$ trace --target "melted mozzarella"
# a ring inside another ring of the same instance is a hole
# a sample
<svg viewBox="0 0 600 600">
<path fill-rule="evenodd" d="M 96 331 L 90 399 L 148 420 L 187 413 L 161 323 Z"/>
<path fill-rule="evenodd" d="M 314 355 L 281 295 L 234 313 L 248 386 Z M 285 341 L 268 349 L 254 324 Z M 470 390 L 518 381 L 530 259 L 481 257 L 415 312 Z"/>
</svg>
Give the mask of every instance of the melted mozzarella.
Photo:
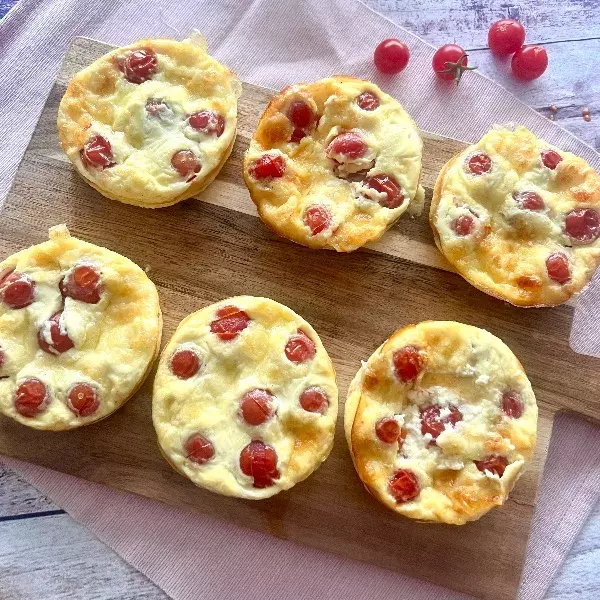
<svg viewBox="0 0 600 600">
<path fill-rule="evenodd" d="M 531 386 L 518 360 L 501 341 L 484 330 L 454 322 L 425 322 L 398 331 L 363 364 L 350 386 L 345 411 L 345 433 L 359 476 L 371 492 L 382 502 L 400 514 L 416 519 L 461 524 L 478 518 L 505 500 L 526 463 L 531 460 L 536 440 L 537 405 Z M 401 383 L 394 373 L 392 357 L 396 351 L 407 346 L 417 347 L 426 358 L 422 372 L 414 382 Z M 413 471 L 419 482 L 420 492 L 414 500 L 398 504 L 388 490 L 389 481 L 400 468 Z M 403 426 L 404 442 L 391 444 L 380 442 L 375 433 L 377 421 L 392 416 Z M 520 418 L 510 418 L 502 411 L 502 396 L 505 391 L 517 391 L 522 398 L 524 409 Z M 477 468 L 475 463 L 493 455 L 505 456 L 509 463 L 502 477 Z M 443 431 L 434 439 L 429 431 L 423 432 L 423 424 L 431 405 L 439 407 L 439 419 L 443 424 Z M 463 417 L 455 424 L 445 421 L 452 413 L 451 406 L 459 410 Z"/>
<path fill-rule="evenodd" d="M 0 345 L 7 359 L 0 370 L 0 412 L 24 424 L 38 429 L 57 430 L 69 429 L 93 422 L 107 416 L 123 404 L 143 380 L 158 349 L 161 331 L 161 318 L 156 289 L 141 268 L 126 258 L 103 248 L 72 238 L 64 225 L 50 229 L 50 241 L 29 248 L 9 257 L 0 264 L 0 269 L 10 266 L 27 275 L 35 282 L 34 302 L 25 308 L 14 310 L 0 302 Z M 59 323 L 60 332 L 69 336 L 75 347 L 63 353 L 47 353 L 38 346 L 39 331 L 47 343 L 52 344 L 48 320 L 61 309 L 63 302 L 58 283 L 78 264 L 94 264 L 100 271 L 104 290 L 98 304 L 89 304 L 70 298 L 64 299 L 64 308 Z M 28 378 L 39 378 L 47 387 L 52 398 L 48 408 L 33 418 L 22 417 L 14 408 L 14 395 L 18 385 Z M 100 404 L 97 411 L 86 417 L 77 416 L 67 405 L 67 395 L 73 384 L 82 382 L 93 383 L 100 393 Z"/>
<path fill-rule="evenodd" d="M 284 237 L 311 247 L 351 251 L 379 238 L 407 210 L 417 215 L 423 207 L 424 191 L 420 185 L 422 142 L 415 124 L 399 103 L 372 83 L 347 77 L 334 77 L 309 84 L 298 84 L 286 89 L 272 100 L 261 119 L 244 160 L 244 178 L 262 219 Z M 295 101 L 307 102 L 319 117 L 317 127 L 309 127 L 306 136 L 299 143 L 289 142 L 293 127 L 286 115 L 289 105 Z M 377 175 L 387 175 L 395 179 L 405 199 L 400 206 L 391 209 L 380 205 L 378 201 L 387 199 L 387 195 L 356 181 Z M 265 153 L 284 155 L 286 167 L 284 177 L 259 181 L 251 175 L 251 165 Z M 349 132 L 359 134 L 368 146 L 365 153 L 357 158 L 350 158 L 339 152 L 327 151 L 330 144 L 338 135 Z M 326 205 L 333 219 L 327 235 L 312 235 L 304 220 L 305 210 L 313 204 Z M 356 98 L 367 89 L 379 98 L 380 106 L 374 111 L 361 110 Z"/>
<path fill-rule="evenodd" d="M 560 304 L 587 286 L 600 260 L 600 238 L 588 244 L 576 244 L 564 233 L 565 217 L 570 211 L 582 208 L 600 210 L 600 176 L 582 159 L 552 146 L 520 126 L 513 131 L 502 128 L 491 129 L 477 144 L 469 147 L 448 162 L 440 174 L 431 207 L 430 221 L 440 250 L 461 275 L 480 290 L 518 305 L 530 306 Z M 549 277 L 545 260 L 554 252 L 564 253 L 568 260 L 571 277 L 566 283 L 558 283 Z M 466 160 L 475 153 L 486 153 L 491 159 L 491 170 L 481 175 L 469 173 Z M 532 191 L 540 196 L 545 206 L 540 210 L 525 209 L 517 202 L 515 195 Z M 474 230 L 469 235 L 457 235 L 453 228 L 454 221 L 462 215 L 474 216 Z M 562 158 L 554 171 L 542 164 L 542 153 L 545 149 L 557 152 Z"/>
<path fill-rule="evenodd" d="M 153 402 L 153 419 L 160 446 L 171 465 L 198 485 L 222 494 L 253 499 L 265 498 L 290 487 L 305 478 L 325 460 L 332 448 L 337 412 L 337 387 L 331 362 L 316 333 L 308 323 L 288 308 L 269 299 L 244 296 L 229 299 L 207 307 L 187 317 L 180 325 L 162 354 L 154 385 Z M 258 439 L 269 445 L 277 452 L 277 466 L 280 476 L 272 486 L 262 489 L 254 488 L 252 478 L 242 473 L 239 465 L 240 453 L 247 444 Z M 267 389 L 274 398 L 275 415 L 261 425 L 253 426 L 244 422 L 240 415 L 240 401 L 245 393 L 255 389 Z M 233 340 L 221 341 L 209 328 L 219 308 L 232 305 L 244 311 L 252 321 Z M 198 374 L 188 379 L 180 379 L 171 372 L 168 364 L 175 350 L 192 347 L 202 359 L 202 368 Z M 300 329 L 307 333 L 316 346 L 316 357 L 304 363 L 294 364 L 285 357 L 284 348 L 289 339 Z M 185 442 L 193 433 L 202 433 L 213 445 L 216 455 L 205 464 L 199 465 L 186 458 Z M 308 412 L 299 405 L 299 398 L 303 391 L 312 386 L 320 387 L 329 397 L 329 406 L 325 414 Z"/>
<path fill-rule="evenodd" d="M 130 46 L 117 49 L 105 55 L 77 74 L 70 84 L 59 106 L 58 124 L 61 143 L 69 158 L 83 176 L 105 195 L 124 202 L 151 207 L 168 205 L 198 193 L 216 174 L 231 150 L 237 128 L 237 100 L 241 92 L 241 85 L 233 73 L 207 54 L 203 40 L 186 40 L 182 42 L 162 39 L 140 41 Z M 148 48 L 156 52 L 158 71 L 142 84 L 129 83 L 117 64 L 138 48 Z M 81 159 L 81 145 L 93 135 L 101 135 L 110 142 L 115 165 L 104 169 L 85 166 Z M 203 110 L 211 110 L 223 116 L 225 125 L 222 135 L 199 132 L 189 125 L 188 116 Z M 190 150 L 198 159 L 202 167 L 193 180 L 186 180 L 171 165 L 172 156 L 180 150 Z M 164 110 L 151 115 L 146 108 L 148 101 L 161 100 L 167 105 Z"/>
</svg>

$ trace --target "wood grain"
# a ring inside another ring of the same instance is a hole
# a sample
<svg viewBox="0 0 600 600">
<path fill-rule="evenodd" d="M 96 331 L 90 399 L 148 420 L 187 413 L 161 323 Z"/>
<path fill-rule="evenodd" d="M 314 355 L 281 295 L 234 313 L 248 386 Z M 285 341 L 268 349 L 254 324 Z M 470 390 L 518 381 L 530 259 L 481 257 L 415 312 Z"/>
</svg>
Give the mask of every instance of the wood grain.
<svg viewBox="0 0 600 600">
<path fill-rule="evenodd" d="M 0 520 L 7 517 L 10 518 L 19 515 L 35 514 L 58 510 L 59 507 L 28 484 L 16 473 L 6 467 L 0 461 Z"/>
<path fill-rule="evenodd" d="M 395 22 L 424 37 L 431 43 L 439 45 L 456 42 L 469 49 L 487 47 L 487 34 L 490 25 L 496 21 L 505 18 L 513 18 L 518 20 L 525 26 L 527 34 L 526 42 L 531 44 L 538 43 L 548 44 L 563 40 L 582 38 L 598 37 L 600 30 L 600 13 L 592 8 L 597 6 L 595 0 L 546 0 L 542 2 L 508 2 L 504 0 L 487 0 L 483 2 L 473 2 L 473 0 L 436 0 L 435 5 L 429 0 L 415 0 L 409 3 L 403 3 L 396 0 L 365 0 L 366 4 Z"/>
<path fill-rule="evenodd" d="M 342 395 L 359 365 L 396 327 L 425 319 L 455 319 L 486 328 L 506 341 L 522 361 L 530 377 L 540 404 L 539 445 L 534 464 L 523 476 L 507 504 L 476 523 L 459 528 L 423 525 L 399 518 L 366 495 L 355 474 L 340 429 L 332 455 L 316 474 L 289 492 L 260 503 L 221 498 L 197 488 L 170 470 L 158 452 L 150 418 L 150 380 L 133 400 L 111 418 L 83 430 L 62 434 L 47 434 L 29 430 L 4 418 L 0 423 L 0 452 L 237 523 L 245 526 L 394 569 L 485 598 L 513 598 L 518 586 L 539 476 L 544 464 L 553 415 L 557 409 L 568 408 L 600 420 L 600 400 L 597 396 L 599 361 L 572 353 L 568 341 L 573 309 L 567 306 L 544 310 L 525 310 L 511 307 L 478 292 L 446 268 L 434 247 L 426 218 L 402 219 L 375 248 L 346 255 L 312 251 L 273 236 L 256 217 L 240 175 L 242 154 L 270 92 L 247 84 L 241 100 L 239 135 L 233 153 L 217 181 L 197 200 L 155 212 L 108 201 L 91 189 L 73 170 L 58 149 L 55 125 L 57 104 L 71 75 L 109 49 L 105 44 L 77 39 L 68 55 L 22 163 L 2 213 L 0 251 L 3 256 L 44 239 L 48 226 L 65 221 L 75 235 L 110 248 L 147 267 L 158 287 L 165 318 L 165 340 L 186 314 L 218 299 L 239 294 L 266 295 L 289 306 L 309 320 L 319 332 L 337 368 Z M 424 182 L 429 197 L 439 167 L 463 144 L 426 135 L 425 142 Z M 565 371 L 569 380 L 569 397 L 565 397 Z"/>
<path fill-rule="evenodd" d="M 75 598 L 90 600 L 168 600 L 168 596 L 154 585 L 143 575 L 107 548 L 82 525 L 63 515 L 28 520 L 28 535 L 18 535 L 22 521 L 0 522 L 0 540 L 11 540 L 11 544 L 0 543 L 0 594 L 3 600 L 24 600 L 33 598 L 48 600 L 71 600 Z M 71 566 L 68 570 L 60 568 L 56 561 L 56 556 Z"/>
</svg>

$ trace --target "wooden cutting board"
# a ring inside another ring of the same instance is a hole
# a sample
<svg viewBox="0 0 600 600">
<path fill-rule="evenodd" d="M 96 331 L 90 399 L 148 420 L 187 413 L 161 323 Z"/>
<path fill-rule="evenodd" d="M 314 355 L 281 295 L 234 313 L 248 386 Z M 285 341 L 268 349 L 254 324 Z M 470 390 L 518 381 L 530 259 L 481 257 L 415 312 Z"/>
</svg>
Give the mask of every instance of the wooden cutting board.
<svg viewBox="0 0 600 600">
<path fill-rule="evenodd" d="M 68 52 L 19 169 L 0 219 L 0 257 L 45 240 L 49 226 L 66 222 L 74 235 L 117 251 L 146 268 L 158 288 L 164 315 L 164 340 L 168 340 L 182 317 L 222 298 L 245 294 L 270 297 L 292 308 L 309 321 L 319 333 L 336 366 L 342 402 L 349 382 L 363 360 L 398 327 L 428 319 L 460 321 L 488 329 L 507 343 L 522 362 L 532 382 L 540 407 L 538 450 L 533 464 L 519 481 L 509 501 L 477 522 L 460 527 L 421 524 L 399 517 L 372 499 L 355 474 L 342 432 L 342 405 L 334 448 L 329 459 L 310 479 L 271 499 L 255 502 L 221 497 L 198 488 L 171 470 L 158 451 L 150 416 L 152 375 L 138 394 L 110 418 L 77 431 L 62 433 L 36 432 L 5 418 L 0 419 L 0 453 L 226 520 L 273 535 L 371 563 L 491 600 L 514 599 L 519 584 L 540 475 L 544 465 L 554 414 L 564 408 L 600 421 L 600 360 L 575 354 L 568 344 L 574 308 L 518 309 L 480 293 L 455 274 L 434 246 L 426 214 L 412 220 L 405 215 L 376 245 L 347 255 L 310 250 L 274 236 L 260 221 L 241 178 L 241 160 L 255 125 L 273 92 L 246 83 L 239 105 L 239 134 L 232 154 L 216 181 L 198 199 L 160 210 L 141 209 L 105 199 L 83 181 L 59 148 L 55 123 L 58 104 L 72 75 L 110 49 L 109 45 L 86 39 L 76 39 Z M 424 133 L 423 181 L 429 202 L 437 173 L 448 159 L 466 144 Z"/>
</svg>

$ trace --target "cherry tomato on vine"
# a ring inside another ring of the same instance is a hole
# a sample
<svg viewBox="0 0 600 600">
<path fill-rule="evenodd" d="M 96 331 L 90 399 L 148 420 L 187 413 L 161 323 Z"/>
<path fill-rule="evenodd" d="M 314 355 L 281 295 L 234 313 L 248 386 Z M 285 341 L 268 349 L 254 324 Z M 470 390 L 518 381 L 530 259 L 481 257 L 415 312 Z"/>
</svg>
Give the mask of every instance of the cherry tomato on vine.
<svg viewBox="0 0 600 600">
<path fill-rule="evenodd" d="M 433 56 L 432 65 L 433 69 L 439 77 L 445 80 L 453 80 L 458 84 L 465 70 L 473 70 L 478 67 L 468 67 L 468 56 L 463 48 L 454 44 L 446 44 L 438 49 Z"/>
<path fill-rule="evenodd" d="M 488 34 L 488 44 L 492 51 L 499 55 L 507 55 L 518 51 L 524 43 L 525 37 L 525 30 L 522 24 L 513 19 L 503 19 L 491 25 Z"/>
<path fill-rule="evenodd" d="M 548 58 L 546 50 L 540 46 L 524 46 L 513 55 L 511 63 L 511 68 L 514 75 L 519 79 L 527 81 L 533 80 L 538 78 L 546 71 L 548 64 Z"/>
<path fill-rule="evenodd" d="M 410 56 L 410 52 L 408 47 L 400 40 L 391 38 L 383 41 L 376 48 L 374 54 L 374 60 L 376 68 L 381 72 L 385 74 L 395 74 L 400 72 L 407 66 Z"/>
</svg>

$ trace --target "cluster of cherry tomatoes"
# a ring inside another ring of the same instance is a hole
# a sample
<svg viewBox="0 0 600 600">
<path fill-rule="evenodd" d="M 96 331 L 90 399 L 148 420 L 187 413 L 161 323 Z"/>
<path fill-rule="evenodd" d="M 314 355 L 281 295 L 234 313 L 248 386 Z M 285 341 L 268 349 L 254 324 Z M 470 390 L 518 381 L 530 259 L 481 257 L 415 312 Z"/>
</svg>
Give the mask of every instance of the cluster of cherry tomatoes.
<svg viewBox="0 0 600 600">
<path fill-rule="evenodd" d="M 522 24 L 512 19 L 504 19 L 493 24 L 488 33 L 488 43 L 492 51 L 500 56 L 506 56 L 512 54 L 511 69 L 516 78 L 527 81 L 536 79 L 544 73 L 548 65 L 548 57 L 545 49 L 540 45 L 524 46 L 525 36 L 525 30 Z"/>
<path fill-rule="evenodd" d="M 538 45 L 524 46 L 525 34 L 525 29 L 518 21 L 511 19 L 503 19 L 491 25 L 488 34 L 488 43 L 491 50 L 498 56 L 507 56 L 512 54 L 511 67 L 512 72 L 517 79 L 528 81 L 540 77 L 546 70 L 548 63 L 548 57 L 545 49 Z M 433 56 L 432 65 L 434 72 L 442 79 L 453 80 L 458 84 L 464 71 L 477 68 L 468 66 L 468 55 L 461 46 L 454 44 L 446 44 L 438 49 Z M 399 39 L 386 39 L 377 46 L 374 55 L 374 62 L 379 71 L 386 74 L 392 74 L 399 73 L 407 66 L 410 56 L 409 48 Z"/>
</svg>

